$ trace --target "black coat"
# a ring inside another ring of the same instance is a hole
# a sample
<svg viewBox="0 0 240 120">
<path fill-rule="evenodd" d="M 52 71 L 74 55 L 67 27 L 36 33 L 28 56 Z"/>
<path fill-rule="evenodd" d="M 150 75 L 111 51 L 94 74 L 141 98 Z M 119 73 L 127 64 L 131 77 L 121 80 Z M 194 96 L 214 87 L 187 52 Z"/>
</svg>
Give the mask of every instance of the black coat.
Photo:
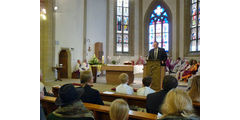
<svg viewBox="0 0 240 120">
<path fill-rule="evenodd" d="M 158 53 L 157 60 L 164 61 L 164 64 L 161 63 L 162 66 L 165 66 L 166 65 L 165 62 L 167 59 L 167 54 L 164 48 L 158 48 Z M 149 52 L 148 60 L 154 60 L 154 49 L 151 49 Z"/>
<path fill-rule="evenodd" d="M 166 95 L 168 92 L 169 91 L 163 90 L 160 91 L 155 93 L 149 94 L 147 95 L 146 106 L 147 112 L 150 113 L 157 114 L 159 112 L 160 108 L 164 101 L 164 99 Z"/>
<path fill-rule="evenodd" d="M 95 89 L 93 89 L 88 85 L 84 85 L 86 86 L 82 88 L 84 88 L 84 92 L 82 96 L 81 95 L 81 100 L 84 102 L 91 103 L 95 104 L 104 105 L 104 104 L 101 98 L 99 91 Z"/>
</svg>

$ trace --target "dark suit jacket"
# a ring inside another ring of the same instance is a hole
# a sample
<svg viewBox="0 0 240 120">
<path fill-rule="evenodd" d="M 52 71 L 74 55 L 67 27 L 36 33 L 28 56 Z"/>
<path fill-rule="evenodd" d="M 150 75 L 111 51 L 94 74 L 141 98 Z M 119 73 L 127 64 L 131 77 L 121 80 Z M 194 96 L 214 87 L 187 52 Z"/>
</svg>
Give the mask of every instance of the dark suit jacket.
<svg viewBox="0 0 240 120">
<path fill-rule="evenodd" d="M 81 95 L 81 100 L 84 102 L 91 103 L 95 104 L 104 105 L 104 104 L 101 98 L 99 91 L 91 88 L 89 85 L 84 85 L 86 86 L 82 88 L 84 88 L 84 92 L 82 96 Z"/>
<path fill-rule="evenodd" d="M 164 48 L 158 48 L 158 53 L 157 60 L 164 61 L 164 64 L 161 63 L 162 66 L 166 66 L 165 61 L 167 60 L 167 56 L 166 52 Z M 152 49 L 149 51 L 149 55 L 148 60 L 154 60 L 154 49 Z"/>
<path fill-rule="evenodd" d="M 157 114 L 159 112 L 160 108 L 163 103 L 165 97 L 168 92 L 169 91 L 163 90 L 160 91 L 155 93 L 149 94 L 147 95 L 146 106 L 147 112 L 150 113 Z"/>
</svg>

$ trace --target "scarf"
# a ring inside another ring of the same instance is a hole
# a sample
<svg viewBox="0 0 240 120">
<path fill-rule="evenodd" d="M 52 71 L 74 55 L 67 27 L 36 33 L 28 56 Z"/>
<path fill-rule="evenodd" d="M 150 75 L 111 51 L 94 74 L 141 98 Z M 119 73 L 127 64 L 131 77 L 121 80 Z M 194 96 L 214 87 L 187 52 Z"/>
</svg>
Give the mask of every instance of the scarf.
<svg viewBox="0 0 240 120">
<path fill-rule="evenodd" d="M 94 118 L 93 113 L 87 109 L 85 107 L 81 100 L 78 101 L 74 103 L 63 107 L 59 106 L 53 113 L 54 115 L 58 117 L 73 118 L 89 117 L 90 117 Z"/>
</svg>

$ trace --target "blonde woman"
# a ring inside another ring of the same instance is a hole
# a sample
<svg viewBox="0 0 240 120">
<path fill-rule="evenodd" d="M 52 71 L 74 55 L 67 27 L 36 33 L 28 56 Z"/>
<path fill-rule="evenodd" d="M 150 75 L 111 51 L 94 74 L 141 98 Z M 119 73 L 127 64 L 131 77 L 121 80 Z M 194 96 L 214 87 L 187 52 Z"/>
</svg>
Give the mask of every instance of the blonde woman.
<svg viewBox="0 0 240 120">
<path fill-rule="evenodd" d="M 129 107 L 127 103 L 127 102 L 122 99 L 117 99 L 113 101 L 110 107 L 110 112 L 109 112 L 111 120 L 128 120 L 129 114 L 128 115 L 129 111 Z"/>
<path fill-rule="evenodd" d="M 199 119 L 193 112 L 192 100 L 191 99 L 185 91 L 177 88 L 170 90 L 167 95 L 161 108 L 162 114 L 163 114 L 160 119 L 161 120 L 199 120 Z"/>
<path fill-rule="evenodd" d="M 121 84 L 116 87 L 116 92 L 118 93 L 129 94 L 133 94 L 133 88 L 128 85 L 127 84 L 129 80 L 128 74 L 124 73 L 123 73 L 119 75 L 119 79 L 121 82 Z"/>
<path fill-rule="evenodd" d="M 193 77 L 190 90 L 188 92 L 189 96 L 191 97 L 192 101 L 200 102 L 200 75 L 196 75 L 198 76 Z"/>
</svg>

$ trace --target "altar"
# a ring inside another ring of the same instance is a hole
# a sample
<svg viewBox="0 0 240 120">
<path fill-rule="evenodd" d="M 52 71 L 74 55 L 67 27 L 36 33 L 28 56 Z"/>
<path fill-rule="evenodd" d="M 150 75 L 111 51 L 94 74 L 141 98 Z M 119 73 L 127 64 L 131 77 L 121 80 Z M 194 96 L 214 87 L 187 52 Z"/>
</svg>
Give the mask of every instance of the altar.
<svg viewBox="0 0 240 120">
<path fill-rule="evenodd" d="M 129 84 L 133 83 L 134 79 L 134 66 L 132 65 L 103 65 L 101 69 L 102 70 L 106 70 L 106 78 L 107 84 L 120 84 L 121 82 L 118 78 L 121 73 L 125 73 L 128 74 L 129 78 L 129 80 L 128 84 Z"/>
</svg>

